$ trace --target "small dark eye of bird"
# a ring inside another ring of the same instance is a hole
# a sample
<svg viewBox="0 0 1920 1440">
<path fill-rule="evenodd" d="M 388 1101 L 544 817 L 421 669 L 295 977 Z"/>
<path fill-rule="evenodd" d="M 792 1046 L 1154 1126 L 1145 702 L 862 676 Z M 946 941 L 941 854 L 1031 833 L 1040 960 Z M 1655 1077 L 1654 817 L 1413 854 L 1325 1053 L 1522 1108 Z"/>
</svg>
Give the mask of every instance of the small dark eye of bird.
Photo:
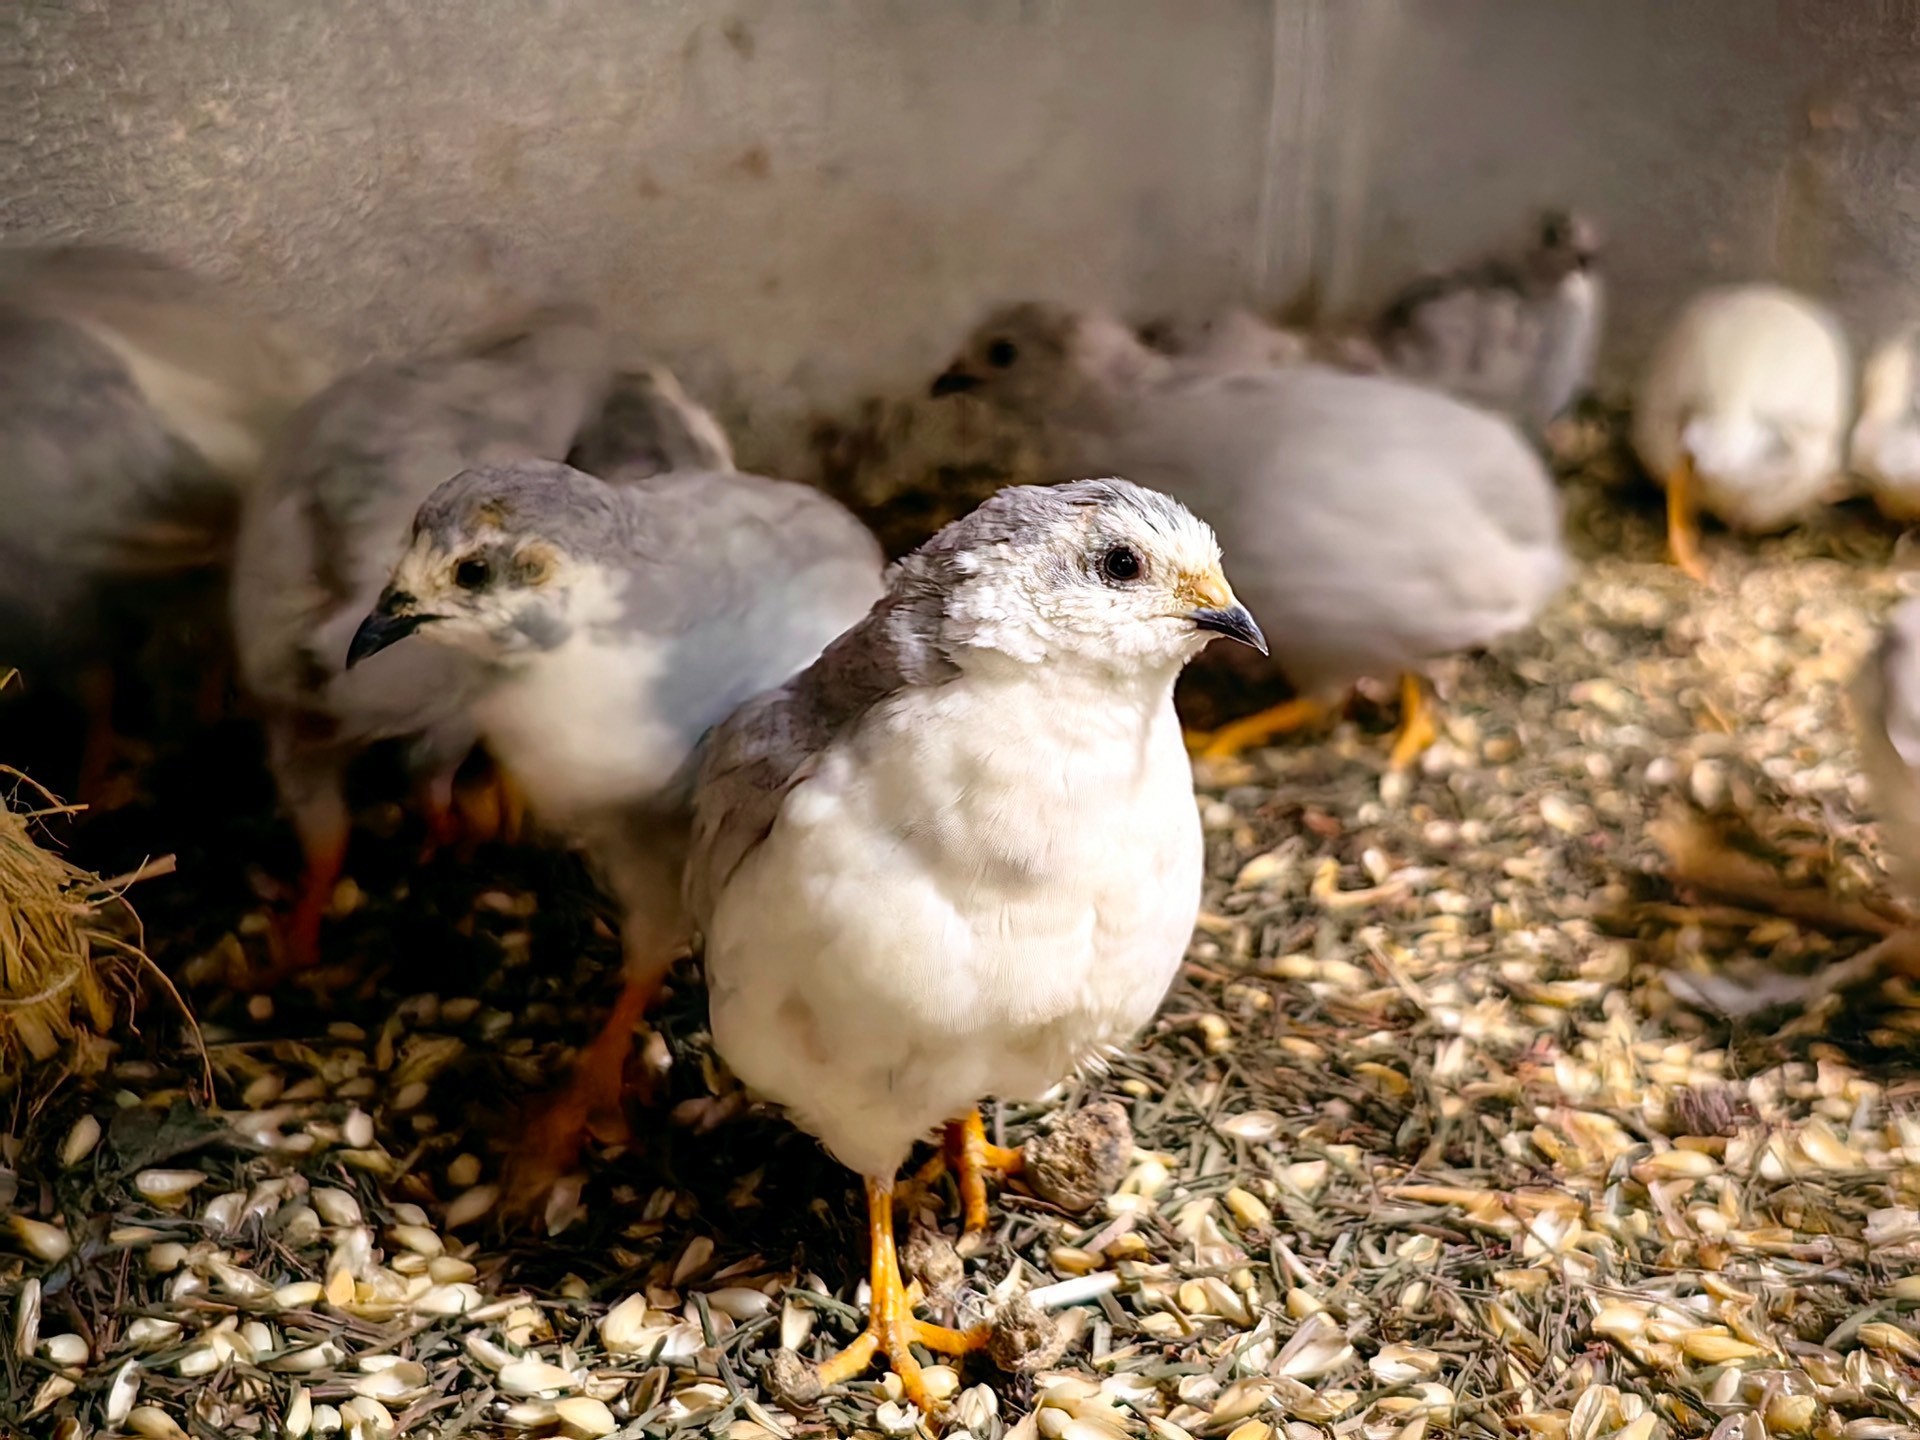
<svg viewBox="0 0 1920 1440">
<path fill-rule="evenodd" d="M 1101 574 L 1112 583 L 1127 583 L 1138 579 L 1144 571 L 1144 564 L 1138 553 L 1130 546 L 1116 545 L 1105 552 L 1100 561 Z"/>
<path fill-rule="evenodd" d="M 454 573 L 455 583 L 463 589 L 475 591 L 485 588 L 491 579 L 491 567 L 485 559 L 477 557 L 470 557 L 459 562 Z"/>
<path fill-rule="evenodd" d="M 1011 340 L 999 339 L 990 343 L 985 356 L 992 367 L 1003 369 L 1011 367 L 1018 358 L 1018 348 Z"/>
</svg>

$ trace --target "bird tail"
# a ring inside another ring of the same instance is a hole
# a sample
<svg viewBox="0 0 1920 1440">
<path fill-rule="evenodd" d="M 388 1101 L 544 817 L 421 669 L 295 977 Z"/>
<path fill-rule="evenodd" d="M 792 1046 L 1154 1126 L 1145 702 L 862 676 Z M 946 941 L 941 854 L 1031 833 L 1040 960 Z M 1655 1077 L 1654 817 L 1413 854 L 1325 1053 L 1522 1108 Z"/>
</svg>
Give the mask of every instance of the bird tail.
<svg viewBox="0 0 1920 1440">
<path fill-rule="evenodd" d="M 1688 421 L 1682 433 L 1682 446 L 1704 476 L 1723 476 L 1743 473 L 1764 462 L 1782 449 L 1783 439 L 1775 428 L 1748 414 L 1697 415 Z"/>
</svg>

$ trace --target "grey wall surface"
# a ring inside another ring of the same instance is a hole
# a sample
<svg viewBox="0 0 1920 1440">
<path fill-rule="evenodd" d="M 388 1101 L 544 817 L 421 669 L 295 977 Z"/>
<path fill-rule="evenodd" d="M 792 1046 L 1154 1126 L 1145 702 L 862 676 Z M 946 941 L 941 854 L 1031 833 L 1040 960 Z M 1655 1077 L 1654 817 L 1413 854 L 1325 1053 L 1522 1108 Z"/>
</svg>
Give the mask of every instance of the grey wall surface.
<svg viewBox="0 0 1920 1440">
<path fill-rule="evenodd" d="M 1417 272 L 1514 240 L 1532 206 L 1571 201 L 1593 210 L 1613 238 L 1615 373 L 1687 291 L 1710 279 L 1778 274 L 1833 296 L 1861 326 L 1913 313 L 1920 45 L 1914 6 L 1850 0 L 706 0 L 17 0 L 0 15 L 0 237 L 13 243 L 82 236 L 148 245 L 238 279 L 264 302 L 309 319 L 350 353 L 434 338 L 504 292 L 575 291 L 600 301 L 731 412 L 803 411 L 915 388 L 985 303 L 1025 293 L 1104 302 L 1138 316 L 1316 293 L 1336 310 L 1363 307 Z"/>
<path fill-rule="evenodd" d="M 1675 306 L 1702 284 L 1775 277 L 1832 300 L 1862 340 L 1920 313 L 1920 5 L 1856 0 L 1404 0 L 1371 25 L 1348 70 L 1365 75 L 1339 120 L 1367 134 L 1340 183 L 1359 196 L 1340 232 L 1333 298 L 1350 302 L 1380 296 L 1412 270 L 1455 261 L 1515 230 L 1513 216 L 1546 199 L 1591 209 L 1607 229 L 1613 318 L 1607 350 L 1614 376 L 1641 356 Z"/>
<path fill-rule="evenodd" d="M 164 0 L 55 4 L 13 6 L 0 110 L 11 143 L 0 170 L 7 240 L 77 234 L 148 243 L 271 288 L 336 334 L 391 345 L 422 339 L 467 314 L 482 276 L 534 289 L 570 287 L 608 304 L 671 359 L 723 369 L 749 392 L 858 393 L 934 364 L 985 301 L 1033 291 L 1113 303 L 1195 306 L 1227 300 L 1251 281 L 1268 123 L 1273 14 L 1269 0 L 1026 0 L 527 0 Z"/>
</svg>

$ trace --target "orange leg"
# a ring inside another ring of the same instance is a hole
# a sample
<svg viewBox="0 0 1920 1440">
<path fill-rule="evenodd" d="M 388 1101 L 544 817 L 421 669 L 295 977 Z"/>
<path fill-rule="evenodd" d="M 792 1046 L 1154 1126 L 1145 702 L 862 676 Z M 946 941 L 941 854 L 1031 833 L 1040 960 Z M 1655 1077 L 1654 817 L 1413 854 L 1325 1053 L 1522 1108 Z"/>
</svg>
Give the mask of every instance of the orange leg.
<svg viewBox="0 0 1920 1440">
<path fill-rule="evenodd" d="M 449 769 L 431 774 L 416 786 L 417 804 L 425 821 L 427 831 L 420 854 L 420 862 L 424 864 L 440 852 L 453 846 L 462 836 L 461 819 L 456 810 L 453 771 Z"/>
<path fill-rule="evenodd" d="M 194 712 L 196 723 L 203 727 L 210 727 L 223 721 L 228 715 L 232 665 L 225 654 L 207 659 L 201 673 L 195 695 Z"/>
<path fill-rule="evenodd" d="M 1019 1149 L 1000 1146 L 987 1141 L 981 1112 L 975 1107 L 966 1117 L 949 1123 L 946 1128 L 943 1161 L 955 1176 L 962 1201 L 965 1233 L 983 1232 L 988 1224 L 987 1178 L 990 1173 L 1017 1174 L 1024 1168 L 1024 1157 Z"/>
<path fill-rule="evenodd" d="M 1189 751 L 1207 759 L 1227 759 L 1278 736 L 1310 727 L 1325 721 L 1331 708 L 1319 698 L 1298 697 L 1229 724 L 1213 732 L 1189 734 L 1186 739 Z"/>
<path fill-rule="evenodd" d="M 76 800 L 91 809 L 103 806 L 119 743 L 113 717 L 115 676 L 111 666 L 102 664 L 87 667 L 80 677 L 79 687 L 86 714 L 86 728 L 76 785 Z"/>
<path fill-rule="evenodd" d="M 625 1139 L 628 1134 L 623 1105 L 625 1070 L 636 1026 L 660 991 L 657 976 L 649 983 L 631 980 L 625 984 L 606 1023 L 587 1047 L 578 1053 L 568 1083 L 534 1105 L 519 1133 L 523 1136 L 509 1162 L 506 1180 L 506 1205 L 510 1212 L 525 1214 L 539 1208 L 556 1182 L 576 1167 L 589 1135 L 614 1143 Z"/>
<path fill-rule="evenodd" d="M 509 772 L 496 761 L 490 761 L 489 771 L 482 781 L 463 788 L 457 799 L 459 828 L 469 845 L 476 845 L 495 841 L 509 845 L 518 844 L 524 835 L 527 810 L 524 793 Z"/>
<path fill-rule="evenodd" d="M 346 849 L 345 834 L 317 844 L 308 850 L 299 894 L 294 906 L 276 928 L 277 952 L 274 965 L 266 972 L 255 977 L 251 989 L 268 990 L 291 974 L 315 967 L 319 960 L 319 941 L 322 924 L 343 869 Z"/>
<path fill-rule="evenodd" d="M 988 1326 L 961 1331 L 921 1321 L 913 1316 L 911 1298 L 901 1276 L 895 1244 L 892 1181 L 870 1177 L 865 1180 L 871 1251 L 869 1325 L 850 1345 L 820 1366 L 818 1374 L 822 1386 L 836 1385 L 859 1376 L 882 1353 L 901 1381 L 906 1398 L 928 1416 L 938 1410 L 924 1383 L 921 1368 L 910 1347 L 916 1343 L 940 1354 L 960 1356 L 985 1347 L 988 1336 Z"/>
<path fill-rule="evenodd" d="M 1708 578 L 1708 572 L 1699 552 L 1699 527 L 1696 498 L 1694 494 L 1694 472 L 1692 459 L 1684 454 L 1666 481 L 1669 549 L 1673 562 L 1694 580 L 1704 583 Z"/>
<path fill-rule="evenodd" d="M 1437 740 L 1438 732 L 1432 713 L 1432 703 L 1420 678 L 1411 672 L 1402 675 L 1400 684 L 1402 704 L 1401 720 L 1392 745 L 1389 763 L 1392 770 L 1405 771 Z"/>
</svg>

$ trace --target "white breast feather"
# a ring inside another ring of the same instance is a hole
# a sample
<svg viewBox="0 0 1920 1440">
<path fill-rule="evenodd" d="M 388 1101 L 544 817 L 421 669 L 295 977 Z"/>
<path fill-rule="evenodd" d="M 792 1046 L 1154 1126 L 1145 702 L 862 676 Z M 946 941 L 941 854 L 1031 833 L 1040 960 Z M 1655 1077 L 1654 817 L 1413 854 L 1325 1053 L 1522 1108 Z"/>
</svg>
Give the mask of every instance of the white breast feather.
<svg viewBox="0 0 1920 1440">
<path fill-rule="evenodd" d="M 1148 1021 L 1175 976 L 1197 913 L 1203 850 L 1190 773 L 1170 697 L 1151 710 L 1091 694 L 1066 676 L 1003 685 L 969 679 L 905 697 L 791 794 L 770 836 L 745 862 L 721 899 L 706 941 L 716 1042 L 748 1086 L 783 1104 L 844 1163 L 867 1175 L 891 1175 L 926 1131 L 990 1094 L 1032 1098 Z"/>
</svg>

